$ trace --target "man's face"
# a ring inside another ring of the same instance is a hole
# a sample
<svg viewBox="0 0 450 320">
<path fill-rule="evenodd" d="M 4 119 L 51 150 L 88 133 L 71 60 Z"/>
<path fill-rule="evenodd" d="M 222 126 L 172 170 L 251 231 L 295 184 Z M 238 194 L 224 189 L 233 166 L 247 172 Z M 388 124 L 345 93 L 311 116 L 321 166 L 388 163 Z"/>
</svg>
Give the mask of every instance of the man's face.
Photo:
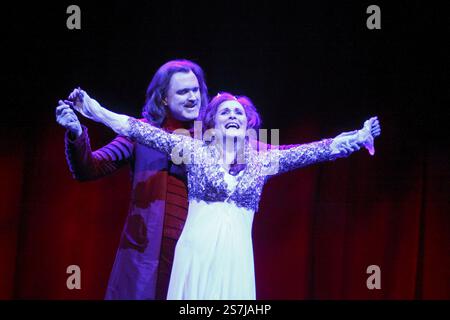
<svg viewBox="0 0 450 320">
<path fill-rule="evenodd" d="M 178 120 L 183 121 L 192 121 L 198 118 L 201 101 L 201 97 L 199 85 L 197 78 L 194 73 L 191 71 L 187 73 L 181 72 L 174 73 L 171 77 L 167 93 L 167 97 L 166 99 L 167 105 L 173 117 Z"/>
</svg>

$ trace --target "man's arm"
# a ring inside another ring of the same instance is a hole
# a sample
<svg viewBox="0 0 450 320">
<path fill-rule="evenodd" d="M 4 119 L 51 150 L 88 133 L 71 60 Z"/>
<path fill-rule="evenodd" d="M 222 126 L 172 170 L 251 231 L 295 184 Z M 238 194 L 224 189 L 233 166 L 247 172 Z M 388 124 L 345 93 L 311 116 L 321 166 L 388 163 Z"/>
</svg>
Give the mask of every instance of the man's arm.
<svg viewBox="0 0 450 320">
<path fill-rule="evenodd" d="M 134 143 L 128 138 L 121 136 L 116 137 L 113 141 L 92 153 L 87 128 L 81 125 L 78 118 L 69 105 L 60 100 L 56 110 L 56 119 L 58 124 L 67 129 L 65 137 L 65 150 L 67 162 L 70 170 L 74 178 L 81 181 L 93 180 L 104 176 L 114 172 L 130 160 L 133 154 Z"/>
<path fill-rule="evenodd" d="M 67 131 L 65 137 L 65 148 L 66 158 L 70 171 L 75 179 L 82 181 L 87 181 L 96 179 L 111 174 L 130 161 L 133 154 L 134 143 L 129 139 L 123 136 L 118 136 L 108 144 L 97 150 L 92 153 L 87 128 L 82 125 L 82 132 L 79 137 L 72 139 L 70 131 Z"/>
</svg>

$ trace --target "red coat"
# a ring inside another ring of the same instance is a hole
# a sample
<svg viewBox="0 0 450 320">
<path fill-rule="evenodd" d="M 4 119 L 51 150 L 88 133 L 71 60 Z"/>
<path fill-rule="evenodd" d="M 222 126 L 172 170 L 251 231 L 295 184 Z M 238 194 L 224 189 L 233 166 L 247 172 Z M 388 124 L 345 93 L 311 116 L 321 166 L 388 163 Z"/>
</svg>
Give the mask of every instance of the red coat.
<svg viewBox="0 0 450 320">
<path fill-rule="evenodd" d="M 167 291 L 176 243 L 180 235 L 186 219 L 188 206 L 186 180 L 186 175 L 183 167 L 173 165 L 166 155 L 136 143 L 123 136 L 117 136 L 112 142 L 93 152 L 90 146 L 87 128 L 83 127 L 83 134 L 72 142 L 66 133 L 66 156 L 69 167 L 75 179 L 82 181 L 93 180 L 112 173 L 130 163 L 131 168 L 132 182 L 132 191 L 130 207 L 109 281 L 105 299 L 130 299 L 134 300 L 151 299 L 165 299 Z"/>
</svg>

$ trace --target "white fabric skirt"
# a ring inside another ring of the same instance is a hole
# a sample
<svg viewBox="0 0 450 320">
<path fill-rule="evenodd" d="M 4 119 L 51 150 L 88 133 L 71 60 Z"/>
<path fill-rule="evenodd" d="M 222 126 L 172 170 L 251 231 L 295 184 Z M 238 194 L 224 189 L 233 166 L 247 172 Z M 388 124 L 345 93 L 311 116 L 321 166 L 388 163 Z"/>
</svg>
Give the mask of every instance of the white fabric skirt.
<svg viewBox="0 0 450 320">
<path fill-rule="evenodd" d="M 254 212 L 244 208 L 240 208 L 231 202 L 221 202 L 207 203 L 203 201 L 191 200 L 189 206 L 188 216 L 182 233 L 176 246 L 174 261 L 172 269 L 167 298 L 174 300 L 238 300 L 243 299 L 252 300 L 256 298 L 252 237 L 252 227 Z"/>
</svg>

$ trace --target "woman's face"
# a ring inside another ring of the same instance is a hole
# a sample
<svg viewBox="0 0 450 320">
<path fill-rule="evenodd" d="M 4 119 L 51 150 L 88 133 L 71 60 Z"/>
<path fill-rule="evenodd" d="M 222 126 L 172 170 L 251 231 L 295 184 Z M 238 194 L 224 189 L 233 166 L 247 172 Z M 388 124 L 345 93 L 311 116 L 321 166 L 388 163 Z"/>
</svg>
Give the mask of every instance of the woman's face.
<svg viewBox="0 0 450 320">
<path fill-rule="evenodd" d="M 244 138 L 246 133 L 247 127 L 247 118 L 244 107 L 236 100 L 229 100 L 224 102 L 218 107 L 215 118 L 215 129 L 217 133 L 223 137 L 231 137 Z"/>
</svg>

